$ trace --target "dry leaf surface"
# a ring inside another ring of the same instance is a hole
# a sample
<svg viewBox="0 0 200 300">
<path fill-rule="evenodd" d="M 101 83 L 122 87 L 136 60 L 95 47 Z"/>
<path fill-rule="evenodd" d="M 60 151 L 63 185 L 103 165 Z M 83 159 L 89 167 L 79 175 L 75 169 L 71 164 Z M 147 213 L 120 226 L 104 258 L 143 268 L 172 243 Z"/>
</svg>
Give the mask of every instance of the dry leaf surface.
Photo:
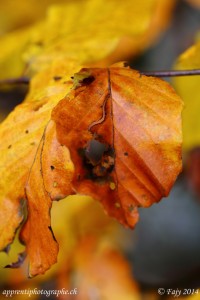
<svg viewBox="0 0 200 300">
<path fill-rule="evenodd" d="M 77 193 L 89 195 L 100 201 L 109 215 L 113 216 L 125 225 L 133 227 L 137 221 L 138 217 L 137 206 L 147 207 L 167 195 L 181 169 L 181 118 L 182 102 L 169 85 L 159 79 L 142 76 L 137 72 L 130 69 L 116 66 L 108 69 L 82 69 L 80 73 L 75 74 L 75 87 L 69 95 L 58 103 L 52 113 L 52 119 L 56 122 L 58 140 L 69 149 L 75 169 L 72 185 L 72 190 Z"/>
</svg>

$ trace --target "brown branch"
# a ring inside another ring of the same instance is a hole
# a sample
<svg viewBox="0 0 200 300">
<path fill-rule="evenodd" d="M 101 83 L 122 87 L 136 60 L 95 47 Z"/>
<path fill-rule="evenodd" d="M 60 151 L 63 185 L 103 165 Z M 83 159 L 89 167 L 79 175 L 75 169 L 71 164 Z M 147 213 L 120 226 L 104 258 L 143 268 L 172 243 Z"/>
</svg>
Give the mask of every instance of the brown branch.
<svg viewBox="0 0 200 300">
<path fill-rule="evenodd" d="M 196 69 L 192 70 L 172 70 L 156 71 L 143 71 L 139 73 L 142 75 L 150 76 L 161 77 L 166 77 L 183 76 L 200 75 L 200 69 Z"/>
<path fill-rule="evenodd" d="M 193 70 L 172 70 L 154 71 L 140 71 L 141 76 L 142 75 L 158 77 L 168 77 L 183 76 L 200 75 L 200 69 L 195 69 Z M 30 83 L 30 79 L 27 77 L 20 77 L 16 78 L 0 79 L 0 85 L 13 84 L 26 84 L 26 85 Z"/>
<path fill-rule="evenodd" d="M 12 78 L 4 79 L 0 80 L 0 85 L 15 84 L 29 84 L 30 80 L 28 77 L 19 77 L 17 78 Z"/>
</svg>

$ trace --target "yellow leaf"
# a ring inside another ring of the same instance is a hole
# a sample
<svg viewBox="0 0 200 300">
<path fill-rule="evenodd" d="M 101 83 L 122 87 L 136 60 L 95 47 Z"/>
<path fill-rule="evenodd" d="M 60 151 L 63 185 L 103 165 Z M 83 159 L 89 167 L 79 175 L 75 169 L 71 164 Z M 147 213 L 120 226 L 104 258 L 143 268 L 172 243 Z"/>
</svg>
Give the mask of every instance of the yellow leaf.
<svg viewBox="0 0 200 300">
<path fill-rule="evenodd" d="M 23 50 L 25 46 L 27 43 L 29 30 L 25 29 L 27 30 L 20 30 L 2 37 L 0 38 L 0 42 L 2 46 L 0 53 L 0 67 L 1 69 L 0 74 L 0 78 L 18 77 L 21 76 L 24 71 L 25 67 L 25 65 L 24 61 L 22 57 Z"/>
<path fill-rule="evenodd" d="M 74 61 L 81 65 L 90 64 L 107 65 L 117 61 L 125 59 L 137 53 L 147 47 L 166 26 L 171 12 L 175 4 L 175 0 L 126 0 L 122 1 L 118 0 L 109 0 L 105 2 L 101 0 L 89 0 L 83 1 L 79 0 L 77 1 L 69 1 L 65 5 L 53 6 L 48 10 L 47 18 L 42 22 L 35 25 L 30 28 L 7 37 L 1 38 L 0 42 L 3 53 L 0 56 L 0 71 L 4 65 L 1 76 L 19 76 L 23 71 L 32 76 L 32 74 L 47 67 L 52 61 L 56 62 L 58 60 Z M 18 70 L 12 70 L 6 61 L 12 61 L 12 65 L 18 65 Z M 17 51 L 16 55 L 12 56 Z"/>
<path fill-rule="evenodd" d="M 28 0 L 30 1 L 22 0 L 18 0 L 17 2 L 12 0 L 9 0 L 5 1 L 0 1 L 0 35 L 1 35 L 6 32 L 21 28 L 31 24 L 35 21 L 44 17 L 45 13 L 46 10 L 48 6 L 53 4 L 54 3 L 66 2 L 66 0 L 54 0 L 42 1 L 38 2 L 37 0 Z"/>
<path fill-rule="evenodd" d="M 70 79 L 71 71 L 76 69 L 72 64 L 68 64 L 71 68 L 69 72 L 65 65 L 69 63 L 64 63 L 60 66 L 52 64 L 47 71 L 38 74 L 31 83 L 30 91 L 24 103 L 16 107 L 15 109 L 0 126 L 0 138 L 2 142 L 0 146 L 1 155 L 0 164 L 1 171 L 3 175 L 0 180 L 0 187 L 1 191 L 0 196 L 0 231 L 1 235 L 0 242 L 0 249 L 5 248 L 13 239 L 15 231 L 21 222 L 23 218 L 21 207 L 24 197 L 24 189 L 28 174 L 45 127 L 50 117 L 51 111 L 56 104 L 68 93 L 72 83 Z M 54 80 L 57 75 L 64 76 L 59 80 Z"/>
<path fill-rule="evenodd" d="M 200 76 L 185 76 L 183 77 L 178 77 L 174 78 L 174 82 L 176 90 L 182 98 L 185 104 L 182 117 L 183 117 L 183 146 L 184 150 L 189 150 L 196 146 L 200 146 L 200 124 L 199 120 L 200 102 L 200 88 L 199 90 L 200 82 Z M 191 47 L 182 54 L 179 58 L 174 68 L 178 70 L 196 69 L 200 69 L 200 42 L 198 42 L 193 46 Z"/>
</svg>

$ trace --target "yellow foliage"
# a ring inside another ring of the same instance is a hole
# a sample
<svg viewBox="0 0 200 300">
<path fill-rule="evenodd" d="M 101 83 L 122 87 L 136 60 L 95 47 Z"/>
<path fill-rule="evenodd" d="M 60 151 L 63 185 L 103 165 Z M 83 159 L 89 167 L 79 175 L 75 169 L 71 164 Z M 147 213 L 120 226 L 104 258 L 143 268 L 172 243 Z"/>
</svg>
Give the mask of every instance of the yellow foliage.
<svg viewBox="0 0 200 300">
<path fill-rule="evenodd" d="M 10 31 L 24 27 L 31 24 L 37 20 L 43 17 L 44 17 L 47 7 L 50 5 L 62 2 L 66 2 L 66 0 L 45 0 L 38 2 L 38 0 L 18 0 L 17 2 L 12 0 L 9 0 L 5 1 L 0 1 L 0 35 L 1 35 L 9 31 Z"/>
<path fill-rule="evenodd" d="M 28 29 L 25 29 L 1 38 L 0 70 L 2 70 L 0 77 L 9 77 L 20 76 L 22 72 L 31 75 L 36 72 L 45 68 L 53 61 L 55 62 L 61 59 L 72 62 L 74 61 L 80 65 L 85 64 L 89 65 L 94 64 L 102 66 L 108 65 L 119 60 L 126 59 L 147 47 L 163 29 L 166 25 L 176 0 L 131 0 L 127 1 L 113 0 L 109 0 L 105 2 L 101 0 L 78 0 L 76 1 L 69 1 L 65 4 L 50 7 L 45 20 L 34 25 Z M 9 66 L 14 66 L 14 70 Z"/>
<path fill-rule="evenodd" d="M 186 76 L 182 77 L 177 77 L 173 80 L 177 91 L 184 101 L 185 107 L 183 111 L 183 146 L 184 150 L 189 150 L 196 146 L 200 146 L 200 124 L 199 119 L 200 103 L 199 98 L 200 100 L 200 88 L 199 90 L 200 82 L 200 76 Z M 200 42 L 197 42 L 196 44 L 184 52 L 179 58 L 174 68 L 178 70 L 191 69 L 200 69 Z"/>
<path fill-rule="evenodd" d="M 64 63 L 60 66 L 52 64 L 48 70 L 40 73 L 36 76 L 31 84 L 30 92 L 25 100 L 25 102 L 17 107 L 0 126 L 0 138 L 3 141 L 0 146 L 1 155 L 0 166 L 3 176 L 2 178 L 4 182 L 1 186 L 0 203 L 1 206 L 0 215 L 1 222 L 0 227 L 1 236 L 0 249 L 4 248 L 8 244 L 12 241 L 16 227 L 18 227 L 22 219 L 22 214 L 20 208 L 20 200 L 24 198 L 24 187 L 29 169 L 45 127 L 50 117 L 52 108 L 68 93 L 71 86 L 71 82 L 70 77 L 73 69 L 72 65 L 69 74 L 67 71 L 66 65 Z M 58 74 L 62 76 L 65 72 L 65 76 L 59 81 L 54 79 Z M 4 228 L 8 228 L 5 233 Z M 11 129 L 12 127 L 14 130 L 14 134 Z"/>
</svg>

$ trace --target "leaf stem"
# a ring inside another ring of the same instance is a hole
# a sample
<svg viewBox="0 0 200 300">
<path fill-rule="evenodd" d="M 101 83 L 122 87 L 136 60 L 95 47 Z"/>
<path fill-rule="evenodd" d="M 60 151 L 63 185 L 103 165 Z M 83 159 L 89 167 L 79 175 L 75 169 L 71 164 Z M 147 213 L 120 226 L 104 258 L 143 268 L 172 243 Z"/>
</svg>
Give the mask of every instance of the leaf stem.
<svg viewBox="0 0 200 300">
<path fill-rule="evenodd" d="M 140 72 L 140 74 L 148 76 L 163 77 L 167 77 L 182 76 L 199 75 L 200 75 L 200 69 L 194 69 L 192 70 L 171 70 L 155 71 L 144 71 Z"/>
<path fill-rule="evenodd" d="M 12 78 L 4 79 L 0 80 L 0 85 L 7 84 L 29 84 L 30 80 L 28 77 L 19 77 L 17 78 Z"/>
</svg>

